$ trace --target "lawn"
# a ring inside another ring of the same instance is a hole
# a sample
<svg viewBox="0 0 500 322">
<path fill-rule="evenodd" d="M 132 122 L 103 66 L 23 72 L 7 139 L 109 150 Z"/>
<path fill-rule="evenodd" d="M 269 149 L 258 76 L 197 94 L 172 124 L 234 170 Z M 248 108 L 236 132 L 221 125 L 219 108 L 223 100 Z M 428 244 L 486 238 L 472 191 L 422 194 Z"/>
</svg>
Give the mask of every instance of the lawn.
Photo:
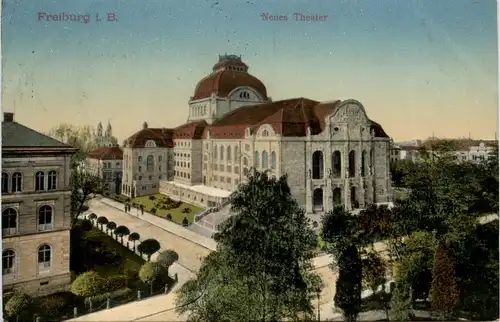
<svg viewBox="0 0 500 322">
<path fill-rule="evenodd" d="M 154 195 L 144 196 L 133 198 L 131 201 L 132 205 L 134 203 L 144 206 L 144 211 L 151 212 L 152 207 L 157 209 L 156 215 L 162 218 L 166 218 L 169 213 L 172 217 L 172 221 L 181 224 L 184 217 L 186 217 L 190 224 L 193 222 L 195 215 L 201 213 L 203 210 L 203 208 L 189 204 L 185 203 L 181 203 L 179 207 L 171 209 L 162 209 L 162 206 L 165 206 L 165 201 L 168 197 L 164 195 L 160 194 L 154 194 Z M 190 209 L 189 213 L 181 213 L 186 208 Z M 149 199 L 153 196 L 154 200 Z"/>
<path fill-rule="evenodd" d="M 120 256 L 120 265 L 112 265 L 108 264 L 102 265 L 95 265 L 94 270 L 98 272 L 103 277 L 105 277 L 122 274 L 126 274 L 132 276 L 139 272 L 140 268 L 146 261 L 128 249 L 110 236 L 107 235 L 99 230 L 95 226 L 91 231 L 85 232 L 85 238 L 87 241 L 102 242 L 104 250 L 117 255 Z M 123 268 L 122 272 L 119 271 Z"/>
</svg>

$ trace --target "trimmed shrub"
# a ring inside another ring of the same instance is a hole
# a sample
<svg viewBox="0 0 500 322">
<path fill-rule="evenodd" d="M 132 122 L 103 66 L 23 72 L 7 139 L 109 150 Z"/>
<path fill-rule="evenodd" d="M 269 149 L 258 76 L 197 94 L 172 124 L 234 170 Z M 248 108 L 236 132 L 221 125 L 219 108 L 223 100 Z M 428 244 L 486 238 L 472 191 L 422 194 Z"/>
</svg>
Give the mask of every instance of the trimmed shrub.
<svg viewBox="0 0 500 322">
<path fill-rule="evenodd" d="M 130 197 L 127 197 L 126 200 L 127 203 L 130 203 L 131 199 Z"/>
<path fill-rule="evenodd" d="M 60 318 L 66 312 L 68 308 L 73 307 L 76 301 L 76 297 L 74 294 L 67 292 L 62 292 L 47 296 L 37 299 L 37 311 L 44 317 L 53 319 L 54 318 Z"/>
<path fill-rule="evenodd" d="M 104 302 L 108 299 L 113 299 L 124 296 L 130 295 L 132 292 L 132 290 L 128 288 L 124 288 L 113 292 L 109 292 L 88 298 L 93 304 L 93 305 Z"/>
<path fill-rule="evenodd" d="M 106 226 L 106 228 L 112 232 L 113 234 L 113 232 L 116 228 L 117 226 L 115 222 L 111 221 L 112 222 L 108 222 Z"/>
<path fill-rule="evenodd" d="M 97 218 L 97 223 L 101 225 L 101 230 L 104 224 L 105 225 L 109 222 L 107 218 L 103 216 L 101 216 Z"/>
<path fill-rule="evenodd" d="M 157 262 L 161 263 L 164 267 L 168 269 L 171 265 L 179 259 L 179 256 L 175 251 L 171 250 L 165 250 L 167 251 L 160 252 L 158 256 Z"/>
<path fill-rule="evenodd" d="M 8 301 L 5 305 L 4 311 L 7 315 L 11 317 L 22 316 L 27 312 L 32 305 L 33 301 L 31 297 L 25 294 L 19 293 L 15 293 Z"/>
<path fill-rule="evenodd" d="M 91 297 L 102 294 L 106 291 L 106 280 L 101 277 L 97 272 L 93 271 L 89 271 L 82 274 L 77 277 L 73 282 L 71 286 L 71 292 L 76 295 L 84 297 Z"/>
<path fill-rule="evenodd" d="M 189 224 L 189 222 L 187 218 L 185 216 L 184 219 L 182 221 L 182 226 L 187 227 Z"/>
<path fill-rule="evenodd" d="M 128 284 L 128 277 L 124 275 L 113 275 L 115 276 L 111 276 L 106 279 L 106 288 L 107 292 L 113 292 L 126 288 Z"/>
<path fill-rule="evenodd" d="M 165 267 L 161 264 L 157 262 L 146 262 L 141 268 L 139 272 L 139 278 L 144 282 L 150 284 L 152 291 L 157 290 L 163 288 L 167 284 L 171 285 L 172 281 L 170 277 L 168 276 L 168 272 Z"/>
<path fill-rule="evenodd" d="M 81 226 L 82 231 L 88 231 L 92 230 L 93 226 L 91 221 L 87 219 L 83 219 L 80 223 L 80 228 Z"/>
<path fill-rule="evenodd" d="M 166 216 L 166 219 L 170 221 L 172 221 L 172 216 L 169 212 Z"/>
<path fill-rule="evenodd" d="M 142 242 L 142 243 L 138 245 L 138 251 L 142 254 L 146 254 L 148 257 L 148 262 L 150 259 L 152 254 L 153 254 L 158 251 L 161 247 L 159 242 L 155 239 L 147 239 Z"/>
<path fill-rule="evenodd" d="M 183 213 L 187 214 L 191 212 L 191 209 L 187 207 L 182 209 L 182 213 Z"/>
<path fill-rule="evenodd" d="M 93 222 L 96 218 L 97 220 L 97 215 L 94 213 L 92 213 L 88 215 L 87 218 Z"/>
<path fill-rule="evenodd" d="M 134 242 L 134 243 L 140 239 L 140 234 L 136 232 L 131 233 L 128 237 L 128 240 Z"/>
<path fill-rule="evenodd" d="M 125 226 L 121 226 L 123 225 L 119 226 L 114 230 L 115 235 L 121 238 L 121 242 L 123 245 L 123 236 L 126 236 L 130 234 L 130 230 Z"/>
<path fill-rule="evenodd" d="M 157 213 L 157 208 L 153 207 L 150 212 L 154 215 Z"/>
<path fill-rule="evenodd" d="M 153 195 L 152 195 L 148 197 L 150 198 L 149 199 L 153 201 L 154 200 L 157 198 Z"/>
</svg>

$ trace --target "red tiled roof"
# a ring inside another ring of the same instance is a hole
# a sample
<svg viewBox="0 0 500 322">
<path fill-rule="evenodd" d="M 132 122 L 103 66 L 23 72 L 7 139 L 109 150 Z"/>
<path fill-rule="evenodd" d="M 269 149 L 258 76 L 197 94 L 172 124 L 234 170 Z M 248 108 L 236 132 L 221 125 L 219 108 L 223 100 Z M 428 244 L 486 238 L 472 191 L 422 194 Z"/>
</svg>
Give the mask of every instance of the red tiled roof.
<svg viewBox="0 0 500 322">
<path fill-rule="evenodd" d="M 227 114 L 210 126 L 205 127 L 203 137 L 207 138 L 209 130 L 211 138 L 244 138 L 247 127 L 253 130 L 258 129 L 261 125 L 266 124 L 271 125 L 276 133 L 282 136 L 295 137 L 302 137 L 307 135 L 307 128 L 310 127 L 312 135 L 316 135 L 322 132 L 325 127 L 325 117 L 333 112 L 340 101 L 336 101 L 328 103 L 322 103 L 304 98 L 296 98 L 268 103 L 241 107 Z M 378 123 L 371 121 L 376 137 L 387 137 L 387 135 Z"/>
<path fill-rule="evenodd" d="M 126 140 L 127 144 L 130 148 L 141 148 L 145 147 L 146 142 L 150 140 L 154 141 L 157 147 L 165 147 L 169 148 L 173 147 L 173 143 L 172 139 L 174 131 L 173 129 L 161 128 L 144 128 L 134 134 Z"/>
<path fill-rule="evenodd" d="M 176 139 L 201 139 L 202 136 L 205 128 L 207 126 L 207 122 L 204 120 L 200 120 L 202 121 L 197 121 L 184 124 L 178 127 L 173 130 L 174 131 L 173 138 Z"/>
<path fill-rule="evenodd" d="M 123 157 L 123 153 L 120 147 L 103 147 L 94 150 L 89 154 L 89 158 L 91 158 L 101 160 L 113 160 L 120 159 L 120 161 Z"/>
<path fill-rule="evenodd" d="M 196 100 L 210 97 L 214 93 L 220 97 L 228 97 L 229 93 L 238 87 L 246 86 L 254 89 L 257 91 L 267 99 L 267 90 L 264 84 L 260 80 L 246 72 L 225 70 L 215 72 L 204 78 L 197 84 L 192 100 Z M 222 63 L 228 63 L 227 61 Z"/>
</svg>

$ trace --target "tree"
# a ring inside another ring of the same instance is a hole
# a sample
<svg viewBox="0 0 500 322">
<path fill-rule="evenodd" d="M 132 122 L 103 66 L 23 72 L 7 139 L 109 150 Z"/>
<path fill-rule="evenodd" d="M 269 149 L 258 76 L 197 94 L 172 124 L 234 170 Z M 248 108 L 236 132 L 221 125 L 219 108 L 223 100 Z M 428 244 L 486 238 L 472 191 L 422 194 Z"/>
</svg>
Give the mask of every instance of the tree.
<svg viewBox="0 0 500 322">
<path fill-rule="evenodd" d="M 113 233 L 117 226 L 115 222 L 112 221 L 107 223 L 106 227 L 110 232 L 111 230 L 111 236 L 113 236 Z"/>
<path fill-rule="evenodd" d="M 91 231 L 93 226 L 91 221 L 87 219 L 83 219 L 80 224 L 80 228 L 81 227 L 83 231 Z"/>
<path fill-rule="evenodd" d="M 89 172 L 76 166 L 74 166 L 71 171 L 71 202 L 72 226 L 74 226 L 78 219 L 81 214 L 84 210 L 87 205 L 86 204 L 99 193 L 102 192 L 102 180 L 96 176 Z"/>
<path fill-rule="evenodd" d="M 376 293 L 380 285 L 385 285 L 386 281 L 387 281 L 386 276 L 386 264 L 379 254 L 374 251 L 367 253 L 366 257 L 362 259 L 363 288 L 372 290 L 373 293 Z"/>
<path fill-rule="evenodd" d="M 101 216 L 97 218 L 97 223 L 101 226 L 101 230 L 104 228 L 102 227 L 108 223 L 108 219 L 106 217 L 102 216 Z"/>
<path fill-rule="evenodd" d="M 164 267 L 164 266 L 159 263 L 155 262 L 146 262 L 141 268 L 139 272 L 139 278 L 144 282 L 149 284 L 151 288 L 151 294 L 154 290 L 165 286 L 165 284 L 168 280 L 168 273 Z"/>
<path fill-rule="evenodd" d="M 457 305 L 459 304 L 459 293 L 455 273 L 455 263 L 453 258 L 451 255 L 449 247 L 445 242 L 440 242 L 435 254 L 431 294 L 431 306 L 433 310 L 441 316 L 449 320 L 453 319 L 456 312 Z"/>
<path fill-rule="evenodd" d="M 134 251 L 135 251 L 136 241 L 139 241 L 140 239 L 140 234 L 136 232 L 131 233 L 128 237 L 128 240 L 133 242 Z"/>
<path fill-rule="evenodd" d="M 92 222 L 97 219 L 97 215 L 94 213 L 90 213 L 92 214 L 89 214 L 87 218 Z"/>
<path fill-rule="evenodd" d="M 172 216 L 169 212 L 166 216 L 166 219 L 170 221 L 172 221 Z"/>
<path fill-rule="evenodd" d="M 313 276 L 311 261 L 316 249 L 317 239 L 304 212 L 298 205 L 292 196 L 285 176 L 278 179 L 268 177 L 266 173 L 251 170 L 247 175 L 247 180 L 229 197 L 234 215 L 222 224 L 218 237 L 217 251 L 204 258 L 202 265 L 194 280 L 182 286 L 178 298 L 179 312 L 190 312 L 189 321 L 202 320 L 259 320 L 264 321 L 287 320 L 296 320 L 314 314 L 311 300 L 317 296 L 318 286 Z"/>
<path fill-rule="evenodd" d="M 82 274 L 77 277 L 73 282 L 71 286 L 71 292 L 78 296 L 87 297 L 91 297 L 96 296 L 102 294 L 106 292 L 106 280 L 100 276 L 97 272 L 93 271 L 89 271 Z"/>
<path fill-rule="evenodd" d="M 77 126 L 65 123 L 62 123 L 49 130 L 48 135 L 54 138 L 72 146 L 78 149 L 76 156 L 76 160 L 80 161 L 85 159 L 91 151 L 97 147 L 96 143 L 96 138 L 94 129 L 87 125 L 85 126 Z"/>
<path fill-rule="evenodd" d="M 121 242 L 123 245 L 123 236 L 128 236 L 130 234 L 130 230 L 125 226 L 118 226 L 114 231 L 115 235 L 121 238 Z"/>
<path fill-rule="evenodd" d="M 8 316 L 13 318 L 19 316 L 21 321 L 27 319 L 27 314 L 28 309 L 32 306 L 33 302 L 30 296 L 22 293 L 15 293 L 6 303 L 4 309 Z"/>
<path fill-rule="evenodd" d="M 185 216 L 182 221 L 182 226 L 186 227 L 189 226 L 189 222 L 187 218 Z"/>
<path fill-rule="evenodd" d="M 160 252 L 157 259 L 157 262 L 161 263 L 167 270 L 174 262 L 178 261 L 179 257 L 179 256 L 175 251 L 171 250 L 165 250 L 167 251 Z"/>
<path fill-rule="evenodd" d="M 161 248 L 160 243 L 155 239 L 146 239 L 138 245 L 138 251 L 142 254 L 146 254 L 148 257 L 148 261 L 150 261 L 151 256 Z"/>
</svg>

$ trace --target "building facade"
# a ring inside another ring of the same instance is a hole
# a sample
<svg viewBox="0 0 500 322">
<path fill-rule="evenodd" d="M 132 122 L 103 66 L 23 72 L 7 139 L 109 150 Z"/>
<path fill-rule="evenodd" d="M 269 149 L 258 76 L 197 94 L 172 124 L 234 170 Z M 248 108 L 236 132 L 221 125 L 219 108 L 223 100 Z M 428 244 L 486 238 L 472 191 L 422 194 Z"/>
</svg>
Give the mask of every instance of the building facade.
<svg viewBox="0 0 500 322">
<path fill-rule="evenodd" d="M 96 147 L 98 148 L 109 147 L 118 147 L 117 139 L 113 136 L 112 131 L 112 127 L 109 121 L 105 132 L 103 134 L 103 127 L 101 122 L 99 122 L 97 126 L 97 129 L 95 137 L 96 143 Z"/>
<path fill-rule="evenodd" d="M 71 219 L 70 210 L 71 200 L 70 177 L 71 156 L 77 151 L 69 146 L 15 122 L 13 113 L 4 113 L 4 119 L 2 123 L 2 225 L 3 291 L 11 289 L 20 290 L 32 295 L 41 295 L 67 289 L 71 280 L 70 269 L 70 237 Z"/>
<path fill-rule="evenodd" d="M 327 102 L 320 102 L 304 98 L 288 99 L 274 102 L 268 97 L 266 88 L 262 82 L 248 73 L 248 67 L 237 55 L 220 56 L 211 74 L 199 81 L 189 103 L 189 114 L 187 123 L 173 129 L 150 129 L 146 126 L 127 140 L 124 152 L 124 181 L 122 191 L 131 197 L 140 195 L 160 192 L 176 199 L 206 207 L 211 207 L 224 202 L 244 179 L 246 171 L 252 167 L 276 177 L 287 174 L 293 197 L 310 213 L 322 213 L 331 209 L 336 205 L 343 205 L 349 208 L 359 208 L 369 203 L 392 201 L 392 192 L 389 171 L 390 139 L 379 124 L 369 119 L 362 104 L 355 100 L 335 100 Z"/>
<path fill-rule="evenodd" d="M 100 147 L 91 152 L 86 160 L 86 169 L 102 180 L 104 191 L 116 194 L 121 194 L 123 163 L 123 153 L 121 147 Z"/>
</svg>

